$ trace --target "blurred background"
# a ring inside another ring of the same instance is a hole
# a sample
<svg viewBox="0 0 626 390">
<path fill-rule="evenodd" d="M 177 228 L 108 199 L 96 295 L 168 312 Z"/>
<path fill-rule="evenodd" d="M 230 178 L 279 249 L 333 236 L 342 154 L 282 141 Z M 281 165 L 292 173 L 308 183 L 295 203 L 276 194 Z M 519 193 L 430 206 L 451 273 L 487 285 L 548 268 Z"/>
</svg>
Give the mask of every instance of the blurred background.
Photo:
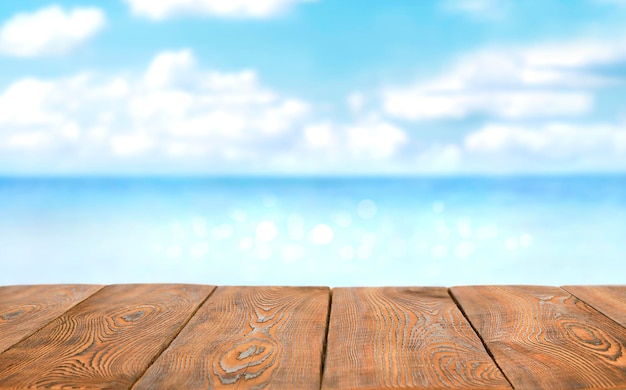
<svg viewBox="0 0 626 390">
<path fill-rule="evenodd" d="M 344 0 L 114 0 L 103 2 L 84 0 L 1 2 L 0 8 L 0 284 L 165 282 L 306 285 L 624 284 L 626 271 L 623 243 L 626 231 L 626 7 L 624 0 L 435 0 L 413 1 Z"/>
</svg>

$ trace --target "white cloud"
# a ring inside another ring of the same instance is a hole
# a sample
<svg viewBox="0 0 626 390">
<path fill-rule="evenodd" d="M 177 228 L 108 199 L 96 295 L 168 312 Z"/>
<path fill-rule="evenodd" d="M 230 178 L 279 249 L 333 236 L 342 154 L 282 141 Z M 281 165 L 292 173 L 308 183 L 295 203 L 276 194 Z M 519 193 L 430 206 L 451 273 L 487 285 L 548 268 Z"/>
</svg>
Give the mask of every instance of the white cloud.
<svg viewBox="0 0 626 390">
<path fill-rule="evenodd" d="M 578 40 L 569 42 L 545 44 L 516 49 L 493 49 L 476 52 L 459 59 L 455 65 L 438 77 L 405 87 L 389 88 L 383 91 L 383 106 L 388 115 L 414 121 L 451 118 L 461 119 L 473 114 L 486 115 L 490 117 L 512 119 L 571 116 L 588 114 L 594 107 L 594 89 L 625 84 L 626 80 L 604 75 L 596 68 L 601 65 L 626 63 L 626 39 L 602 41 Z"/>
<path fill-rule="evenodd" d="M 410 143 L 406 131 L 374 114 L 342 122 L 313 116 L 317 108 L 296 96 L 287 96 L 264 85 L 254 70 L 226 72 L 203 68 L 189 49 L 158 53 L 141 74 L 103 75 L 85 73 L 58 79 L 25 79 L 16 81 L 0 93 L 0 155 L 12 155 L 16 168 L 35 154 L 40 168 L 44 173 L 56 160 L 87 171 L 96 166 L 115 171 L 123 167 L 155 171 L 214 172 L 279 172 L 316 172 L 366 170 L 367 163 L 374 161 L 384 170 L 402 160 L 402 150 Z M 33 153 L 18 153 L 27 150 Z"/>
<path fill-rule="evenodd" d="M 408 144 L 409 138 L 404 130 L 392 123 L 383 120 L 375 115 L 359 119 L 357 121 L 344 123 L 327 121 L 313 123 L 305 127 L 302 132 L 303 148 L 303 154 L 308 153 L 320 163 L 330 161 L 337 163 L 360 163 L 371 159 L 392 161 L 396 159 L 401 148 Z"/>
<path fill-rule="evenodd" d="M 155 20 L 162 20 L 179 15 L 210 15 L 219 17 L 234 18 L 266 18 L 274 16 L 301 2 L 308 2 L 316 0 L 203 0 L 125 0 L 129 5 L 134 14 L 139 15 Z"/>
<path fill-rule="evenodd" d="M 175 82 L 195 68 L 195 60 L 191 50 L 186 49 L 181 51 L 165 52 L 157 55 L 150 65 L 144 78 L 146 85 L 155 88 L 160 88 L 174 86 Z"/>
<path fill-rule="evenodd" d="M 626 49 L 620 40 L 612 42 L 600 42 L 580 41 L 542 44 L 524 48 L 498 48 L 482 50 L 462 57 L 444 76 L 426 85 L 429 89 L 456 90 L 471 88 L 498 89 L 527 87 L 561 87 L 572 88 L 604 86 L 619 81 L 592 72 L 587 67 L 600 64 L 626 60 Z"/>
<path fill-rule="evenodd" d="M 58 156 L 62 153 L 65 160 L 87 155 L 93 156 L 93 161 L 114 161 L 119 158 L 133 156 L 140 159 L 217 162 L 239 161 L 251 163 L 260 162 L 280 150 L 289 150 L 291 139 L 298 138 L 300 129 L 306 126 L 311 108 L 308 103 L 296 98 L 282 95 L 262 85 L 254 71 L 226 72 L 204 69 L 198 65 L 191 50 L 158 53 L 143 74 L 106 77 L 94 74 L 80 74 L 66 78 L 46 80 L 31 78 L 16 81 L 0 93 L 0 153 L 27 149 L 39 151 L 43 155 Z M 200 168 L 211 170 L 220 164 Z"/>
<path fill-rule="evenodd" d="M 523 51 L 521 55 L 523 59 L 529 68 L 542 69 L 554 67 L 558 69 L 577 68 L 583 68 L 589 66 L 606 64 L 619 61 L 626 61 L 626 36 L 621 39 L 601 40 L 595 40 L 587 39 L 570 42 L 559 42 L 547 43 L 529 48 Z"/>
<path fill-rule="evenodd" d="M 288 130 L 306 116 L 309 110 L 308 104 L 293 98 L 281 98 L 274 92 L 260 85 L 257 75 L 254 71 L 246 70 L 239 72 L 229 73 L 202 70 L 197 65 L 193 54 L 189 49 L 173 52 L 166 52 L 158 54 L 148 68 L 142 83 L 136 86 L 129 103 L 131 117 L 137 122 L 148 128 L 157 129 L 178 139 L 182 137 L 227 141 L 238 140 L 243 143 L 267 138 Z"/>
<path fill-rule="evenodd" d="M 45 146 L 48 141 L 48 137 L 45 133 L 41 132 L 27 132 L 25 133 L 17 134 L 13 134 L 9 136 L 6 142 L 7 146 L 13 149 L 22 150 L 40 149 L 41 147 Z"/>
<path fill-rule="evenodd" d="M 312 124 L 308 126 L 304 129 L 304 133 L 306 141 L 309 146 L 314 149 L 323 148 L 328 148 L 333 146 L 334 142 L 333 127 L 331 123 L 327 122 L 319 123 Z"/>
<path fill-rule="evenodd" d="M 105 24 L 105 15 L 99 8 L 77 8 L 67 11 L 58 6 L 51 6 L 31 13 L 20 13 L 8 20 L 0 29 L 0 53 L 8 56 L 29 57 L 64 54 L 87 40 L 103 28 Z"/>
<path fill-rule="evenodd" d="M 52 110 L 47 108 L 47 102 L 53 94 L 55 86 L 52 83 L 31 78 L 27 78 L 16 82 L 9 86 L 0 97 L 0 125 L 5 124 L 23 125 L 48 123 L 55 124 L 59 122 L 59 115 Z"/>
<path fill-rule="evenodd" d="M 458 171 L 463 161 L 463 152 L 462 147 L 452 143 L 446 144 L 439 144 L 435 143 L 422 150 L 416 155 L 415 168 L 417 171 L 424 172 L 451 172 Z"/>
<path fill-rule="evenodd" d="M 361 111 L 367 102 L 367 99 L 364 94 L 358 92 L 354 92 L 348 96 L 347 101 L 348 105 L 353 112 L 357 113 Z"/>
<path fill-rule="evenodd" d="M 581 115 L 589 112 L 593 104 L 593 99 L 589 94 L 578 92 L 562 92 L 540 91 L 483 92 L 447 93 L 438 92 L 434 93 L 426 92 L 417 89 L 409 91 L 389 91 L 385 97 L 385 109 L 390 115 L 415 121 L 430 119 L 451 118 L 463 118 L 471 114 L 479 114 L 502 118 L 517 119 L 532 117 L 549 117 L 563 115 Z"/>
<path fill-rule="evenodd" d="M 446 11 L 466 14 L 473 18 L 482 19 L 501 19 L 505 17 L 509 14 L 512 3 L 511 0 L 443 0 L 441 4 L 443 9 Z"/>
<path fill-rule="evenodd" d="M 618 158 L 626 162 L 626 126 L 604 125 L 577 125 L 558 123 L 552 123 L 544 125 L 528 127 L 519 125 L 501 124 L 491 124 L 478 131 L 467 135 L 464 142 L 464 146 L 467 151 L 479 155 L 485 156 L 489 155 L 510 158 L 516 155 L 525 155 L 556 160 L 598 160 Z"/>
<path fill-rule="evenodd" d="M 257 128 L 263 132 L 270 135 L 275 135 L 287 131 L 298 118 L 304 117 L 309 112 L 309 108 L 308 104 L 296 99 L 289 99 L 275 106 L 264 111 L 257 124 Z"/>
<path fill-rule="evenodd" d="M 370 120 L 370 121 L 352 126 L 347 128 L 348 146 L 351 153 L 358 157 L 370 157 L 380 159 L 385 159 L 394 155 L 400 147 L 404 145 L 408 142 L 408 138 L 404 131 L 396 126 L 379 120 Z"/>
<path fill-rule="evenodd" d="M 138 121 L 142 121 L 153 120 L 157 118 L 170 119 L 184 118 L 191 107 L 194 98 L 187 92 L 178 90 L 159 90 L 155 91 L 151 90 L 149 92 L 135 93 L 131 98 L 129 107 L 131 116 Z"/>
<path fill-rule="evenodd" d="M 136 133 L 132 134 L 119 135 L 112 137 L 110 142 L 112 151 L 115 154 L 121 156 L 128 156 L 141 154 L 149 150 L 153 147 L 155 142 L 153 138 L 144 133 Z"/>
</svg>

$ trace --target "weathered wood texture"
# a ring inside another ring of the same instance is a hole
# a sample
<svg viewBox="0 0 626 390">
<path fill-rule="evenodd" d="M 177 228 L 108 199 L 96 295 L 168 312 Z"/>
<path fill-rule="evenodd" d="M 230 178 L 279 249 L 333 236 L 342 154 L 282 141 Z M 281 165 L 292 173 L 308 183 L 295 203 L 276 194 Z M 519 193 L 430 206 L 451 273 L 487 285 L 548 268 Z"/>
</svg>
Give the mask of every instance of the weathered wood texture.
<svg viewBox="0 0 626 390">
<path fill-rule="evenodd" d="M 529 286 L 492 286 L 441 288 L 334 288 L 329 322 L 330 292 L 326 287 L 219 287 L 175 284 L 171 285 L 119 285 L 107 286 L 65 285 L 0 287 L 0 388 L 68 388 L 155 389 L 236 388 L 293 389 L 435 389 L 510 388 L 509 380 L 515 389 L 626 389 L 626 286 L 567 286 L 562 288 Z"/>
<path fill-rule="evenodd" d="M 443 388 L 474 389 L 511 388 L 508 383 L 489 356 L 478 337 L 448 294 L 446 288 L 339 288 L 333 290 L 333 298 L 325 368 L 322 389 L 430 389 Z"/>
<path fill-rule="evenodd" d="M 508 286 L 484 286 L 480 287 L 453 287 L 451 292 L 488 347 L 504 373 L 516 389 L 579 389 L 602 388 L 626 388 L 626 330 L 594 309 L 562 289 L 554 287 Z"/>
<path fill-rule="evenodd" d="M 135 389 L 169 388 L 174 389 L 228 388 L 257 389 L 264 388 L 287 389 L 319 389 L 321 368 L 329 300 L 329 288 L 253 287 L 219 287 L 170 346 L 135 385 Z"/>
<path fill-rule="evenodd" d="M 99 290 L 103 286 L 87 285 L 36 285 L 34 286 L 14 286 L 0 287 L 0 353 L 38 330 L 87 297 Z"/>
<path fill-rule="evenodd" d="M 626 327 L 626 286 L 565 286 L 563 288 L 613 320 Z"/>
<path fill-rule="evenodd" d="M 17 344 L 0 355 L 0 388 L 22 388 L 26 387 L 49 388 L 73 387 L 78 388 L 105 388 L 116 389 L 127 388 L 145 371 L 152 361 L 171 341 L 213 289 L 209 286 L 175 285 L 112 285 L 104 288 L 74 307 L 30 337 Z"/>
</svg>

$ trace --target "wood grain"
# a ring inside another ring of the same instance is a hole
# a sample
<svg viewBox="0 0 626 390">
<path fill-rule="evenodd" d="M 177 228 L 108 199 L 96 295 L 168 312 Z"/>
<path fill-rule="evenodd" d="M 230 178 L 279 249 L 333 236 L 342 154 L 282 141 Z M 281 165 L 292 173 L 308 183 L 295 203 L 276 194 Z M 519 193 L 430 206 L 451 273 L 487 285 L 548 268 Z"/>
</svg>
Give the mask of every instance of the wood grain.
<svg viewBox="0 0 626 390">
<path fill-rule="evenodd" d="M 565 286 L 564 289 L 613 320 L 626 327 L 626 286 Z"/>
<path fill-rule="evenodd" d="M 219 287 L 170 346 L 156 361 L 136 384 L 133 389 L 206 389 L 229 388 L 261 389 L 265 388 L 288 389 L 319 389 L 329 298 L 329 288 L 265 287 Z"/>
<path fill-rule="evenodd" d="M 212 286 L 178 285 L 112 285 L 104 288 L 71 309 L 36 333 L 0 355 L 0 388 L 36 387 L 55 388 L 69 387 L 76 388 L 108 388 L 112 389 L 127 388 L 141 375 L 152 361 L 171 341 L 212 290 Z"/>
<path fill-rule="evenodd" d="M 502 389 L 510 386 L 484 348 L 480 340 L 444 288 L 338 288 L 333 290 L 333 300 L 322 389 L 431 389 L 444 388 L 467 389 Z"/>
<path fill-rule="evenodd" d="M 87 297 L 99 290 L 103 286 L 89 285 L 35 285 L 33 286 L 16 286 L 0 287 L 0 353 L 38 330 Z"/>
<path fill-rule="evenodd" d="M 601 388 L 626 388 L 626 330 L 572 295 L 558 287 L 508 286 L 484 286 L 480 287 L 455 287 L 450 290 L 467 316 L 483 339 L 506 376 L 516 389 L 578 389 Z"/>
</svg>

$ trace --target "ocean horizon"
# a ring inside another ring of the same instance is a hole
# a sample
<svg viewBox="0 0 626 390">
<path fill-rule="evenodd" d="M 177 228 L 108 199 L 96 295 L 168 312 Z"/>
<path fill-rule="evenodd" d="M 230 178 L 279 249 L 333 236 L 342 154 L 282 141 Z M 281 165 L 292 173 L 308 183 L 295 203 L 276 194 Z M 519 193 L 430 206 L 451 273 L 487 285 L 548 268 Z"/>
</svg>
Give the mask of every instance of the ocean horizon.
<svg viewBox="0 0 626 390">
<path fill-rule="evenodd" d="M 135 0 L 90 2 L 59 0 L 52 3 L 8 1 L 0 3 L 0 184 L 0 284 L 168 282 L 251 285 L 325 285 L 329 286 L 514 284 L 626 284 L 623 241 L 626 236 L 626 0 L 537 1 L 461 0 L 406 1 L 218 0 Z"/>
<path fill-rule="evenodd" d="M 626 271 L 622 241 L 626 234 L 626 175 L 622 174 L 573 175 L 337 177 L 232 176 L 214 177 L 0 177 L 0 285 L 59 283 L 157 283 L 161 282 L 252 285 L 323 285 L 334 286 L 512 284 L 621 284 Z"/>
</svg>

